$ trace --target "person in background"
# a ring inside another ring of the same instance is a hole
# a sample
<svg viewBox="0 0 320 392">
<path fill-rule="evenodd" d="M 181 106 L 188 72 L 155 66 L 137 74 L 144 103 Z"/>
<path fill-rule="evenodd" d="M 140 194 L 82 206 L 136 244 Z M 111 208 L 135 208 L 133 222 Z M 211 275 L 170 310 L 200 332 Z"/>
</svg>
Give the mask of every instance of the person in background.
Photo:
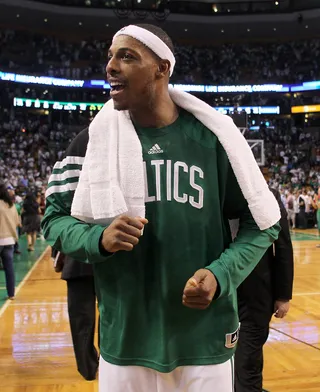
<svg viewBox="0 0 320 392">
<path fill-rule="evenodd" d="M 15 278 L 13 262 L 14 250 L 14 246 L 17 240 L 17 227 L 21 224 L 19 216 L 6 187 L 4 184 L 0 184 L 0 255 L 5 273 L 7 294 L 9 299 L 13 301 L 15 294 Z"/>
<path fill-rule="evenodd" d="M 19 217 L 21 216 L 21 205 L 18 201 L 15 193 L 15 189 L 10 185 L 6 187 L 8 188 L 7 189 L 10 197 L 17 210 Z M 17 240 L 14 246 L 14 253 L 17 254 L 21 254 L 21 252 L 19 249 L 19 238 L 21 229 L 20 225 L 17 229 Z"/>
<path fill-rule="evenodd" d="M 94 339 L 96 319 L 96 293 L 95 289 L 92 265 L 80 262 L 75 260 L 69 256 L 65 256 L 64 261 L 61 278 L 67 282 L 67 292 L 68 310 L 70 326 L 74 350 L 78 371 L 88 381 L 96 379 L 99 361 L 99 356 L 94 344 Z"/>
<path fill-rule="evenodd" d="M 308 208 L 308 204 L 307 193 L 305 189 L 303 189 L 302 192 L 298 198 L 299 206 L 299 212 L 298 216 L 299 228 L 302 229 L 307 229 L 307 217 L 306 213 Z"/>
<path fill-rule="evenodd" d="M 287 211 L 289 228 L 292 221 L 292 229 L 295 229 L 295 216 L 296 216 L 294 207 L 295 201 L 294 197 L 290 189 L 289 191 L 286 200 L 286 204 L 285 204 Z"/>
<path fill-rule="evenodd" d="M 294 200 L 294 204 L 295 220 L 296 226 L 297 228 L 299 223 L 298 221 L 299 207 L 299 203 L 300 191 L 297 190 L 293 192 Z"/>
<path fill-rule="evenodd" d="M 43 216 L 45 211 L 45 198 L 41 191 L 42 190 L 38 190 L 36 194 L 36 200 L 39 206 L 40 219 L 40 221 Z M 37 232 L 37 238 L 44 240 L 43 233 L 42 235 L 41 227 L 39 232 Z"/>
<path fill-rule="evenodd" d="M 36 240 L 37 234 L 40 230 L 40 211 L 39 204 L 37 203 L 35 195 L 32 193 L 28 193 L 25 198 L 23 205 L 22 212 L 22 222 L 23 224 L 22 231 L 27 234 L 28 251 L 34 251 L 34 247 Z"/>
<path fill-rule="evenodd" d="M 269 324 L 273 314 L 277 318 L 281 318 L 285 317 L 289 310 L 289 302 L 292 297 L 293 275 L 294 268 L 293 257 L 293 251 L 286 210 L 281 201 L 279 192 L 271 189 L 280 205 L 281 217 L 280 223 L 281 229 L 279 236 L 274 245 L 270 247 L 253 271 L 242 284 L 238 287 L 238 302 L 239 318 L 241 325 L 238 344 L 235 356 L 235 392 L 262 392 L 263 370 L 263 346 L 267 340 L 269 333 Z"/>
<path fill-rule="evenodd" d="M 319 236 L 320 238 L 320 188 L 319 186 L 317 194 L 315 194 L 313 200 L 312 205 L 313 207 L 316 212 L 317 227 Z M 320 245 L 317 245 L 318 249 L 320 246 Z"/>
</svg>

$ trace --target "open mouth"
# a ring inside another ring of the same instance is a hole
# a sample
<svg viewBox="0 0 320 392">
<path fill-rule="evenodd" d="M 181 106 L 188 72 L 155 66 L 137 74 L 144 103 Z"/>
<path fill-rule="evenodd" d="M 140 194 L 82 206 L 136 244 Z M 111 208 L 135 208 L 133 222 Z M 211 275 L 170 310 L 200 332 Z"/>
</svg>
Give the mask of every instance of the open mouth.
<svg viewBox="0 0 320 392">
<path fill-rule="evenodd" d="M 124 84 L 116 83 L 112 83 L 110 84 L 111 94 L 114 95 L 124 90 L 125 86 Z"/>
</svg>

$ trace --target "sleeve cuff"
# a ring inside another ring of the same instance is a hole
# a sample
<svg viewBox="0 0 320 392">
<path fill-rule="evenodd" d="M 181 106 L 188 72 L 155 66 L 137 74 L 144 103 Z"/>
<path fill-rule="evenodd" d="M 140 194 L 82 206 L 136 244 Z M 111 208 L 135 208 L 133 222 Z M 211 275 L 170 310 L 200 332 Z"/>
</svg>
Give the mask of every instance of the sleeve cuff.
<svg viewBox="0 0 320 392">
<path fill-rule="evenodd" d="M 230 290 L 229 284 L 228 273 L 220 266 L 218 262 L 214 262 L 209 266 L 205 268 L 212 272 L 216 279 L 218 284 L 218 288 L 216 293 L 214 297 L 214 300 L 220 298 L 229 294 Z"/>
<path fill-rule="evenodd" d="M 109 257 L 110 257 L 114 254 L 112 253 L 106 252 L 103 248 L 101 244 L 101 239 L 104 231 L 106 227 L 103 227 L 99 225 L 97 225 L 92 227 L 92 231 L 89 238 L 87 252 L 90 263 L 94 264 L 95 263 L 104 261 Z"/>
</svg>

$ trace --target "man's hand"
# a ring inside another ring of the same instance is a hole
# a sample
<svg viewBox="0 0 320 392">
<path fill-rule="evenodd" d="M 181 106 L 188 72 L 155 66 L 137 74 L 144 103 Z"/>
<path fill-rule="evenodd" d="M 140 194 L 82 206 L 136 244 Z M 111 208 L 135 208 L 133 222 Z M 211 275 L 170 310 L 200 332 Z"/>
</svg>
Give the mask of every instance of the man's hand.
<svg viewBox="0 0 320 392">
<path fill-rule="evenodd" d="M 111 223 L 109 227 L 104 230 L 102 239 L 101 244 L 106 251 L 112 253 L 122 250 L 125 251 L 130 251 L 139 243 L 139 239 L 141 236 L 144 225 L 148 223 L 147 219 L 138 217 L 134 218 L 123 215 L 118 217 Z"/>
<path fill-rule="evenodd" d="M 188 281 L 184 289 L 182 300 L 182 304 L 190 308 L 203 310 L 207 308 L 210 304 L 216 292 L 218 286 L 217 281 L 214 275 L 209 270 L 205 269 L 199 269 Z"/>
<path fill-rule="evenodd" d="M 288 301 L 282 300 L 284 301 L 278 300 L 276 300 L 274 306 L 274 314 L 276 318 L 284 318 L 288 312 L 290 307 L 290 302 Z"/>
</svg>

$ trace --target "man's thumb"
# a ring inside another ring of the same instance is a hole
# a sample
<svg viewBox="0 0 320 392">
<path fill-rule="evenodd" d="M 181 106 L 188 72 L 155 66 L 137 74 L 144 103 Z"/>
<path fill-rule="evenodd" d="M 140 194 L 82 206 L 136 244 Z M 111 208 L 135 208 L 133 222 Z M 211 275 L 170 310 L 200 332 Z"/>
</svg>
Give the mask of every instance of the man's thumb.
<svg viewBox="0 0 320 392">
<path fill-rule="evenodd" d="M 194 275 L 191 279 L 193 279 L 197 284 L 198 285 L 200 283 L 206 278 L 207 274 L 207 270 L 203 269 L 199 269 L 201 270 L 196 271 Z"/>
<path fill-rule="evenodd" d="M 191 277 L 187 282 L 187 283 L 185 288 L 188 289 L 197 287 L 198 283 L 197 282 L 194 278 L 195 277 Z"/>
</svg>

